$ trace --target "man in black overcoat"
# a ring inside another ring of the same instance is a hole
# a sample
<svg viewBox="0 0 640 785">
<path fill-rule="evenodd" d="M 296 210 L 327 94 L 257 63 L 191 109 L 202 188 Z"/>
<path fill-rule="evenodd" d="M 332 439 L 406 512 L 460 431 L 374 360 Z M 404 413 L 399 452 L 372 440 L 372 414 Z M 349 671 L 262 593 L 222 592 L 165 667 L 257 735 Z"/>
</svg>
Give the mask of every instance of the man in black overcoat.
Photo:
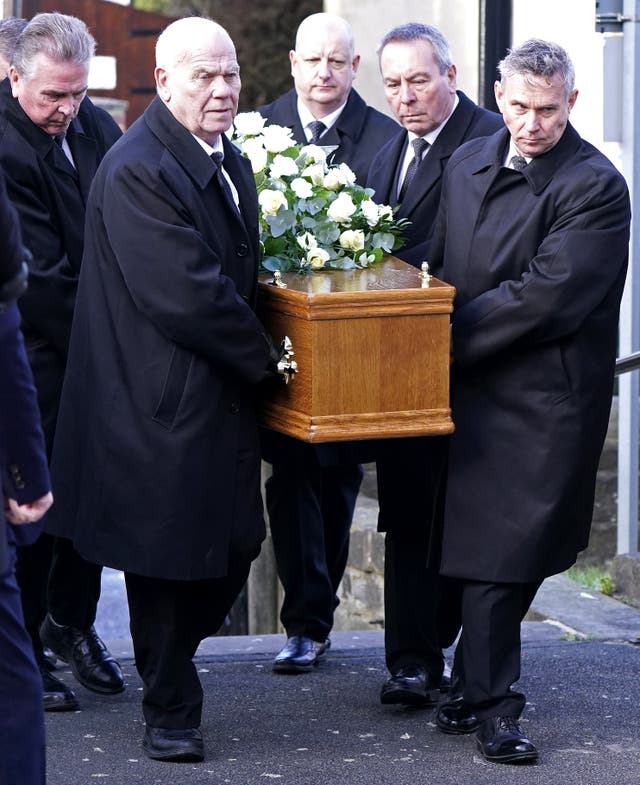
<svg viewBox="0 0 640 785">
<path fill-rule="evenodd" d="M 90 64 L 96 44 L 82 20 L 60 14 L 40 14 L 33 18 L 18 38 L 11 59 L 8 78 L 0 82 L 0 160 L 5 172 L 9 197 L 17 208 L 25 244 L 31 252 L 29 289 L 19 303 L 27 351 L 37 389 L 48 454 L 51 453 L 67 354 L 77 283 L 83 249 L 85 206 L 91 182 L 104 153 L 122 133 L 112 118 L 85 98 Z M 69 663 L 76 678 L 87 688 L 102 693 L 116 693 L 125 689 L 122 673 L 93 628 L 100 591 L 101 567 L 83 560 L 68 542 L 44 535 L 32 546 L 20 549 L 18 567 L 25 617 L 42 673 L 45 709 L 55 711 L 76 709 L 78 703 L 72 691 L 50 673 L 43 652 L 43 641 L 61 659 Z"/>
<path fill-rule="evenodd" d="M 378 442 L 377 449 L 377 471 L 380 530 L 385 532 L 385 656 L 391 676 L 382 686 L 381 702 L 424 705 L 438 701 L 443 672 L 442 648 L 453 643 L 460 627 L 459 595 L 453 582 L 439 576 L 441 513 L 440 499 L 449 437 L 435 436 Z M 456 90 L 457 72 L 446 37 L 435 27 L 411 22 L 388 31 L 378 49 L 381 73 L 387 101 L 403 128 L 380 151 L 372 163 L 366 185 L 375 190 L 374 200 L 399 206 L 397 215 L 412 222 L 405 234 L 407 242 L 396 255 L 417 266 L 429 258 L 428 246 L 440 198 L 443 171 L 452 153 L 466 140 L 490 134 L 504 126 L 501 116 L 475 105 L 464 93 Z"/>
<path fill-rule="evenodd" d="M 234 46 L 225 30 L 211 20 L 191 16 L 170 24 L 157 40 L 155 76 L 158 96 L 104 159 L 95 177 L 88 204 L 84 255 L 52 464 L 57 502 L 47 524 L 55 533 L 72 538 L 83 557 L 124 571 L 136 665 L 143 682 L 144 751 L 153 760 L 201 761 L 204 755 L 201 725 L 203 694 L 193 658 L 200 641 L 218 630 L 247 576 L 265 533 L 260 485 L 260 454 L 255 409 L 257 386 L 273 366 L 273 346 L 254 312 L 258 265 L 258 205 L 251 165 L 224 136 L 235 117 L 241 85 Z"/>
<path fill-rule="evenodd" d="M 284 589 L 284 597 L 280 617 L 287 634 L 287 643 L 274 660 L 274 672 L 297 673 L 308 671 L 325 656 L 338 600 L 337 591 L 347 563 L 350 527 L 363 473 L 358 461 L 361 455 L 353 445 L 333 444 L 314 446 L 280 434 L 265 431 L 263 435 L 263 456 L 272 466 L 272 474 L 266 484 L 266 500 L 278 574 Z M 291 128 L 295 142 L 303 144 L 311 142 L 334 149 L 328 159 L 329 163 L 346 163 L 355 173 L 357 182 L 364 185 L 371 160 L 379 149 L 399 128 L 393 120 L 367 105 L 352 86 L 361 57 L 355 53 L 353 33 L 347 22 L 338 16 L 321 13 L 308 16 L 298 28 L 294 50 L 290 52 L 294 88 L 260 110 L 269 123 Z"/>
<path fill-rule="evenodd" d="M 457 288 L 452 323 L 452 408 L 456 429 L 451 439 L 444 517 L 441 572 L 462 582 L 462 634 L 453 664 L 461 680 L 458 695 L 439 709 L 436 725 L 448 733 L 476 732 L 477 747 L 487 760 L 502 763 L 535 761 L 539 753 L 518 722 L 527 700 L 521 689 L 512 687 L 520 678 L 520 623 L 544 577 L 568 569 L 588 543 L 598 463 L 607 428 L 613 388 L 619 309 L 627 267 L 630 218 L 629 194 L 623 178 L 610 161 L 578 135 L 567 119 L 577 97 L 573 67 L 567 53 L 558 45 L 533 39 L 512 50 L 499 65 L 501 80 L 496 83 L 496 98 L 507 128 L 487 138 L 470 141 L 453 154 L 444 177 L 442 198 L 431 251 L 435 272 Z"/>
<path fill-rule="evenodd" d="M 8 200 L 3 177 L 0 173 L 0 348 L 0 756 L 3 782 L 24 785 L 45 785 L 45 738 L 41 678 L 35 661 L 32 644 L 24 624 L 19 590 L 15 574 L 16 544 L 32 543 L 38 536 L 42 527 L 37 522 L 52 503 L 46 455 L 35 390 L 19 327 L 20 319 L 15 299 L 24 290 L 27 274 L 17 215 Z"/>
</svg>

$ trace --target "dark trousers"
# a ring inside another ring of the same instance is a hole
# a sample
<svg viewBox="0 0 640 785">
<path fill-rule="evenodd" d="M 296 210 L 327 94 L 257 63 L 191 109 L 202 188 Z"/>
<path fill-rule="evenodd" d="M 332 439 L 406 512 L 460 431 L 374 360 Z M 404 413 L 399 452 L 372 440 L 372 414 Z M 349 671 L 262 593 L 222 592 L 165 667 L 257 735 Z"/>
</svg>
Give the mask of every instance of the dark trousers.
<svg viewBox="0 0 640 785">
<path fill-rule="evenodd" d="M 69 540 L 42 534 L 34 545 L 19 547 L 18 552 L 18 563 L 17 574 L 22 596 L 22 603 L 26 626 L 33 643 L 35 655 L 39 661 L 42 657 L 42 646 L 39 635 L 39 628 L 48 611 L 59 624 L 85 629 L 94 624 L 100 592 L 102 567 L 85 560 L 80 556 Z"/>
<path fill-rule="evenodd" d="M 387 668 L 393 673 L 403 666 L 416 665 L 423 666 L 435 682 L 440 680 L 444 663 L 442 649 L 452 645 L 459 631 L 461 622 L 460 585 L 458 581 L 439 576 L 444 483 L 448 446 L 447 437 L 422 437 L 389 441 L 380 445 L 376 464 L 379 508 L 379 529 L 385 532 L 385 651 Z"/>
<path fill-rule="evenodd" d="M 519 717 L 524 709 L 526 699 L 524 694 L 511 688 L 520 679 L 521 649 L 521 622 L 528 610 L 542 581 L 526 583 L 501 583 L 464 581 L 462 591 L 462 620 L 463 632 L 457 647 L 454 662 L 454 671 L 460 680 L 460 686 L 465 703 L 469 704 L 476 716 L 481 719 L 498 716 Z"/>
<path fill-rule="evenodd" d="M 266 502 L 278 574 L 284 589 L 284 598 L 280 617 L 288 635 L 301 635 L 323 642 L 332 630 L 334 611 L 338 604 L 337 590 L 347 564 L 350 529 L 357 497 L 363 475 L 360 464 L 338 465 L 321 465 L 315 446 L 295 439 L 287 439 L 273 456 L 273 473 L 266 483 Z"/>
<path fill-rule="evenodd" d="M 143 714 L 147 726 L 174 729 L 196 728 L 200 726 L 202 713 L 203 693 L 193 658 L 201 641 L 219 629 L 248 576 L 251 560 L 240 560 L 230 565 L 227 576 L 221 578 L 191 581 L 179 581 L 145 577 L 126 572 L 125 577 L 130 616 L 130 626 L 137 670 L 143 682 Z"/>
<path fill-rule="evenodd" d="M 436 683 L 442 676 L 444 661 L 442 651 L 454 643 L 460 628 L 460 585 L 458 581 L 439 576 L 439 567 L 427 564 L 427 548 L 423 540 L 412 539 L 389 531 L 385 537 L 384 593 L 385 619 L 385 657 L 387 667 L 392 674 L 405 665 L 418 665 L 423 667 Z"/>
<path fill-rule="evenodd" d="M 15 577 L 15 548 L 12 536 L 9 532 L 9 568 L 0 575 L 0 782 L 4 785 L 45 785 L 45 736 L 41 678 L 35 662 L 31 642 L 24 625 L 19 589 Z"/>
</svg>

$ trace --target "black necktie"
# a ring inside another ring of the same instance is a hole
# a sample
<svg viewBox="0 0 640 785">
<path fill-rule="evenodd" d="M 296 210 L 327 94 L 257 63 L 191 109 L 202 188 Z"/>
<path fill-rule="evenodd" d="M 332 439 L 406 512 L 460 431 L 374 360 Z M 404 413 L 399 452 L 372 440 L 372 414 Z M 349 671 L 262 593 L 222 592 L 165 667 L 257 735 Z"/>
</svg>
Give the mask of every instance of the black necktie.
<svg viewBox="0 0 640 785">
<path fill-rule="evenodd" d="M 430 145 L 424 138 L 417 138 L 412 141 L 412 145 L 414 149 L 414 156 L 411 160 L 407 169 L 398 197 L 398 201 L 402 201 L 410 184 L 414 178 L 425 151 Z"/>
<path fill-rule="evenodd" d="M 315 120 L 308 124 L 308 128 L 312 135 L 311 139 L 311 143 L 316 144 L 319 140 L 321 136 L 326 129 L 325 123 Z"/>
<path fill-rule="evenodd" d="M 241 213 L 235 199 L 229 182 L 222 169 L 224 157 L 224 153 L 216 151 L 211 154 L 212 159 L 216 165 L 216 176 L 220 185 L 223 189 L 231 203 L 235 208 L 238 213 Z"/>
<path fill-rule="evenodd" d="M 516 171 L 520 172 L 528 165 L 526 160 L 523 156 L 515 155 L 510 160 L 510 167 Z"/>
<path fill-rule="evenodd" d="M 66 134 L 65 133 L 53 136 L 54 143 L 58 146 L 63 154 L 67 160 L 72 166 L 75 170 L 75 164 L 69 147 L 65 148 L 63 144 L 65 139 Z"/>
</svg>

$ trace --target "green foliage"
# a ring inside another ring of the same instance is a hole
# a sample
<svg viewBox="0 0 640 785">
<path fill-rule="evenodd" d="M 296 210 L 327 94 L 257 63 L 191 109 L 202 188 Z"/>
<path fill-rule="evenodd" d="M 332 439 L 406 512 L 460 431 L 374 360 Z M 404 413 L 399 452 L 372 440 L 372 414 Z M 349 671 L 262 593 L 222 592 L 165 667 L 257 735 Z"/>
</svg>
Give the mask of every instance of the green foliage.
<svg viewBox="0 0 640 785">
<path fill-rule="evenodd" d="M 565 573 L 568 577 L 586 588 L 599 592 L 608 596 L 612 596 L 614 592 L 614 583 L 610 573 L 601 567 L 595 566 L 573 566 Z"/>
<path fill-rule="evenodd" d="M 135 0 L 132 4 L 138 10 L 150 12 L 168 14 L 168 6 L 169 0 Z"/>
<path fill-rule="evenodd" d="M 323 0 L 271 0 L 267 3 L 260 0 L 135 0 L 136 7 L 153 10 L 146 5 L 161 5 L 163 12 L 173 16 L 201 15 L 209 17 L 220 23 L 230 34 L 235 44 L 241 69 L 242 85 L 240 100 L 240 111 L 251 110 L 271 101 L 290 88 L 292 83 L 288 53 L 293 48 L 297 27 L 306 16 L 323 10 Z"/>
</svg>

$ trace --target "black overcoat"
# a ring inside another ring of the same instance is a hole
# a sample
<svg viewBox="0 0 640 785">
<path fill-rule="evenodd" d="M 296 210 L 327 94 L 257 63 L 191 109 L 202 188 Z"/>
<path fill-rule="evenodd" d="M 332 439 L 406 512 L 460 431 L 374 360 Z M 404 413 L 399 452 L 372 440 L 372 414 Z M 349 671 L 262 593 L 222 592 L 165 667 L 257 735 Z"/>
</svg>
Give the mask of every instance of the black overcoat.
<svg viewBox="0 0 640 785">
<path fill-rule="evenodd" d="M 46 494 L 50 489 L 49 475 L 32 374 L 27 362 L 18 309 L 15 303 L 0 302 L 0 574 L 14 568 L 8 560 L 6 523 L 3 502 L 5 497 L 13 498 L 21 504 L 33 502 Z M 17 215 L 8 199 L 4 179 L 0 172 L 0 235 L 2 242 L 0 249 L 0 284 L 15 276 L 24 256 Z M 13 537 L 19 544 L 31 544 L 37 537 L 41 529 L 41 522 L 12 527 Z"/>
<path fill-rule="evenodd" d="M 0 159 L 6 178 L 9 196 L 18 211 L 24 243 L 31 252 L 29 287 L 19 302 L 27 350 L 36 384 L 48 451 L 51 450 L 69 340 L 77 283 L 83 252 L 85 208 L 90 186 L 99 164 L 107 150 L 122 135 L 119 127 L 109 115 L 86 98 L 82 101 L 78 116 L 71 124 L 67 136 L 76 165 L 75 169 L 50 136 L 32 122 L 12 95 L 9 78 L 0 82 Z"/>
<path fill-rule="evenodd" d="M 555 147 L 532 161 L 522 174 L 502 166 L 509 142 L 507 129 L 487 138 L 471 141 L 454 153 L 445 174 L 432 254 L 437 274 L 457 288 L 452 324 L 452 409 L 456 430 L 452 437 L 445 512 L 442 573 L 473 580 L 505 582 L 535 581 L 568 568 L 588 543 L 597 467 L 607 427 L 612 394 L 620 300 L 627 266 L 630 214 L 629 198 L 624 179 L 610 162 L 569 125 Z"/>
<path fill-rule="evenodd" d="M 46 525 L 48 531 L 72 538 L 78 551 L 88 560 L 146 576 L 184 580 L 223 576 L 233 555 L 255 556 L 264 535 L 254 390 L 268 366 L 270 342 L 253 310 L 257 286 L 258 244 L 257 197 L 249 163 L 224 138 L 225 166 L 237 189 L 244 221 L 216 177 L 216 166 L 193 136 L 177 122 L 158 97 L 105 158 L 95 178 L 88 203 L 84 254 L 52 466 L 57 501 Z"/>
<path fill-rule="evenodd" d="M 438 208 L 443 172 L 453 152 L 467 140 L 492 134 L 504 126 L 502 116 L 478 106 L 463 93 L 458 91 L 459 103 L 419 166 L 415 177 L 409 186 L 404 200 L 398 209 L 397 218 L 407 218 L 411 223 L 404 233 L 406 244 L 394 254 L 407 262 L 419 267 L 422 262 L 429 259 L 429 239 Z M 366 185 L 375 190 L 374 199 L 377 203 L 397 205 L 398 176 L 408 142 L 408 132 L 402 130 L 381 148 L 371 163 Z"/>
<path fill-rule="evenodd" d="M 391 118 L 366 104 L 359 94 L 352 87 L 344 108 L 336 122 L 321 138 L 321 145 L 326 146 L 339 146 L 328 159 L 330 164 L 346 163 L 354 173 L 359 184 L 364 185 L 372 159 L 380 149 L 399 129 L 399 125 Z M 307 140 L 297 110 L 297 92 L 292 89 L 273 102 L 260 108 L 260 113 L 267 119 L 268 123 L 291 128 L 293 137 L 298 144 L 306 144 Z"/>
</svg>

